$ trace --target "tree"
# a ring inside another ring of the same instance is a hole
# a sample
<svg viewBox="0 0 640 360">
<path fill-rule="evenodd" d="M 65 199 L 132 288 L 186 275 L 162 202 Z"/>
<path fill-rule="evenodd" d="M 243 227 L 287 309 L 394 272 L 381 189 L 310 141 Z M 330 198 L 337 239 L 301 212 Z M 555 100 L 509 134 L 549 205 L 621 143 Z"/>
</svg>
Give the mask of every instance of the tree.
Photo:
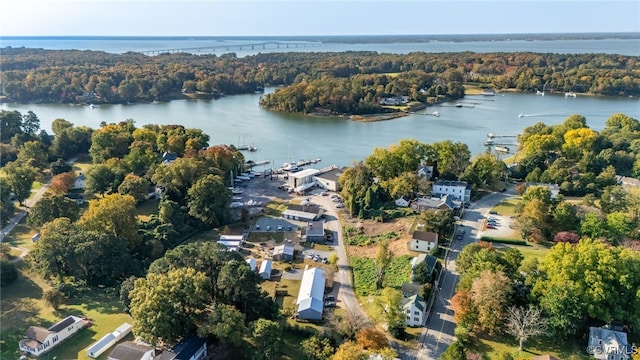
<svg viewBox="0 0 640 360">
<path fill-rule="evenodd" d="M 0 287 L 4 287 L 4 286 L 8 285 L 17 279 L 18 273 L 15 264 L 10 260 L 3 256 L 0 259 Z"/>
<path fill-rule="evenodd" d="M 478 327 L 483 330 L 493 334 L 500 331 L 506 308 L 512 290 L 511 283 L 504 273 L 485 270 L 481 274 L 473 283 L 471 289 L 471 297 L 478 311 Z"/>
<path fill-rule="evenodd" d="M 362 346 L 352 341 L 347 341 L 340 346 L 336 351 L 331 360 L 364 360 L 368 359 L 368 356 L 362 347 Z"/>
<path fill-rule="evenodd" d="M 374 300 L 375 308 L 375 316 L 386 323 L 391 334 L 396 337 L 402 335 L 406 326 L 404 311 L 402 305 L 402 293 L 398 290 L 388 287 L 382 290 L 380 297 Z"/>
<path fill-rule="evenodd" d="M 15 208 L 13 200 L 11 198 L 11 194 L 9 182 L 4 177 L 0 177 L 0 226 L 4 226 L 13 216 L 15 212 Z"/>
<path fill-rule="evenodd" d="M 378 289 L 382 288 L 382 285 L 384 278 L 385 271 L 392 259 L 393 255 L 389 249 L 389 242 L 383 240 L 378 243 L 378 251 L 375 259 L 376 271 L 376 284 Z"/>
<path fill-rule="evenodd" d="M 78 223 L 80 227 L 86 230 L 107 233 L 111 234 L 121 239 L 125 239 L 130 250 L 135 250 L 140 244 L 140 237 L 138 233 L 136 206 L 134 198 L 128 195 L 114 194 L 110 194 L 101 199 L 91 201 L 88 210 L 84 212 Z"/>
<path fill-rule="evenodd" d="M 88 193 L 100 193 L 102 196 L 113 189 L 117 180 L 117 175 L 112 168 L 105 164 L 96 164 L 87 172 L 85 190 Z"/>
<path fill-rule="evenodd" d="M 0 113 L 0 128 L 3 130 L 0 134 L 0 142 L 8 142 L 13 136 L 17 134 L 21 134 L 23 131 L 21 127 L 22 125 L 22 114 L 16 110 L 12 111 L 2 110 Z"/>
<path fill-rule="evenodd" d="M 366 318 L 363 317 L 351 310 L 346 309 L 341 316 L 337 315 L 333 312 L 329 313 L 327 320 L 331 328 L 345 339 L 351 340 L 355 339 L 355 336 L 360 330 L 371 326 Z"/>
<path fill-rule="evenodd" d="M 247 334 L 247 328 L 245 325 L 245 315 L 232 306 L 224 304 L 216 304 L 208 315 L 204 323 L 198 327 L 198 334 L 203 337 L 212 334 L 222 341 L 230 343 L 236 346 L 241 346 L 243 337 Z"/>
<path fill-rule="evenodd" d="M 146 199 L 149 192 L 149 182 L 145 178 L 132 174 L 128 174 L 123 181 L 118 187 L 118 192 L 123 195 L 129 195 L 133 197 L 136 201 L 136 203 L 139 203 Z"/>
<path fill-rule="evenodd" d="M 253 357 L 254 360 L 263 360 L 276 359 L 279 355 L 280 345 L 282 334 L 282 326 L 277 322 L 261 318 L 251 323 L 252 338 L 256 347 Z"/>
<path fill-rule="evenodd" d="M 43 146 L 41 142 L 37 141 L 27 141 L 22 144 L 18 152 L 17 161 L 20 163 L 28 165 L 38 169 L 42 169 L 46 167 L 48 163 L 48 157 L 47 150 Z"/>
<path fill-rule="evenodd" d="M 145 278 L 136 279 L 134 288 L 130 294 L 131 301 L 130 308 L 131 315 L 134 320 L 134 331 L 136 335 L 152 343 L 156 343 L 161 340 L 167 342 L 174 341 L 195 329 L 195 324 L 201 319 L 204 310 L 210 299 L 209 281 L 204 273 L 198 272 L 190 268 L 181 268 L 168 271 L 166 274 L 149 273 Z"/>
<path fill-rule="evenodd" d="M 307 360 L 329 360 L 335 351 L 328 338 L 324 337 L 320 337 L 316 335 L 312 335 L 312 336 L 301 341 L 300 344 L 302 351 L 305 355 Z"/>
<path fill-rule="evenodd" d="M 71 172 L 66 172 L 55 175 L 51 180 L 49 190 L 58 195 L 66 194 L 73 185 L 75 181 L 76 176 L 74 172 L 70 171 Z"/>
<path fill-rule="evenodd" d="M 627 201 L 628 193 L 622 186 L 614 185 L 606 187 L 602 193 L 600 200 L 600 206 L 603 212 L 608 214 L 609 213 L 619 211 L 626 211 L 628 206 Z"/>
<path fill-rule="evenodd" d="M 459 327 L 463 327 L 472 330 L 477 322 L 478 316 L 477 308 L 472 298 L 472 294 L 468 291 L 457 291 L 455 295 L 451 299 L 451 307 L 454 312 L 454 318 Z"/>
<path fill-rule="evenodd" d="M 443 352 L 441 356 L 441 360 L 466 360 L 464 349 L 463 345 L 459 342 L 456 341 L 449 345 L 449 347 Z"/>
<path fill-rule="evenodd" d="M 623 212 L 612 212 L 607 215 L 606 222 L 606 228 L 609 240 L 610 240 L 614 243 L 618 243 L 623 240 L 624 237 L 629 236 L 632 229 L 632 225 L 628 218 L 627 213 Z"/>
<path fill-rule="evenodd" d="M 440 238 L 445 238 L 450 235 L 453 231 L 455 226 L 455 222 L 454 215 L 453 211 L 449 209 L 443 209 L 439 210 L 429 210 L 421 212 L 421 217 L 424 221 L 425 225 L 425 230 L 435 232 L 439 235 Z"/>
<path fill-rule="evenodd" d="M 378 330 L 374 328 L 366 328 L 359 331 L 356 335 L 356 339 L 357 343 L 361 345 L 365 350 L 370 349 L 375 350 L 379 350 L 384 348 L 389 347 L 389 342 L 385 334 Z"/>
<path fill-rule="evenodd" d="M 4 167 L 4 172 L 6 175 L 6 180 L 9 187 L 13 192 L 20 205 L 23 205 L 24 201 L 31 195 L 31 188 L 37 175 L 37 170 L 32 166 L 15 162 L 9 162 Z"/>
<path fill-rule="evenodd" d="M 226 214 L 230 201 L 229 193 L 220 176 L 214 175 L 207 175 L 196 181 L 194 185 L 188 190 L 188 200 L 189 214 L 212 226 L 216 227 L 225 223 Z"/>
<path fill-rule="evenodd" d="M 64 217 L 70 219 L 70 221 L 75 222 L 80 217 L 80 210 L 76 202 L 61 195 L 54 195 L 52 196 L 46 196 L 39 200 L 31 209 L 28 219 L 29 225 L 35 227 L 39 227 L 48 222 L 52 221 L 57 218 Z"/>
<path fill-rule="evenodd" d="M 511 306 L 512 307 L 507 308 L 507 321 L 506 328 L 507 332 L 515 337 L 519 343 L 519 350 L 523 352 L 524 343 L 530 338 L 543 334 L 546 328 L 546 319 L 543 317 L 540 309 L 532 307 L 527 308 Z"/>
<path fill-rule="evenodd" d="M 66 299 L 65 295 L 57 288 L 52 288 L 52 289 L 45 291 L 43 295 L 43 298 L 46 304 L 50 306 L 55 310 L 58 310 L 61 305 L 65 303 Z"/>
<path fill-rule="evenodd" d="M 119 298 L 121 302 L 126 313 L 130 313 L 130 306 L 131 302 L 130 293 L 134 288 L 137 277 L 131 276 L 126 279 L 121 283 L 119 293 Z"/>
<path fill-rule="evenodd" d="M 28 111 L 25 115 L 22 116 L 22 129 L 25 134 L 35 135 L 38 130 L 40 125 L 40 121 L 36 114 L 32 111 Z"/>
<path fill-rule="evenodd" d="M 580 222 L 580 234 L 584 237 L 595 239 L 599 238 L 604 236 L 606 232 L 606 223 L 600 217 L 597 213 L 593 212 L 588 212 Z"/>
<path fill-rule="evenodd" d="M 565 242 L 573 244 L 577 244 L 580 239 L 579 235 L 574 232 L 564 231 L 560 232 L 555 235 L 553 241 L 557 243 L 558 242 Z"/>
</svg>

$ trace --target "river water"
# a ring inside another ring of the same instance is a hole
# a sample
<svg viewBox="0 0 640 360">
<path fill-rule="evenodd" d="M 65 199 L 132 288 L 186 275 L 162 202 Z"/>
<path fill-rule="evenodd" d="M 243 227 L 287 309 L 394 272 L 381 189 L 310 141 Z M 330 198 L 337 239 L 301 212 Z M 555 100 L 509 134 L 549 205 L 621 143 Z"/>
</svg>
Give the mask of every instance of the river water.
<svg viewBox="0 0 640 360">
<path fill-rule="evenodd" d="M 451 103 L 427 108 L 420 113 L 388 121 L 361 123 L 338 117 L 316 117 L 267 111 L 258 105 L 261 94 L 236 95 L 214 100 L 176 100 L 159 104 L 103 105 L 95 108 L 71 106 L 62 104 L 0 104 L 0 110 L 34 111 L 41 120 L 41 127 L 49 132 L 53 119 L 62 118 L 75 124 L 98 128 L 101 122 L 111 123 L 131 119 L 139 126 L 146 124 L 177 124 L 202 129 L 211 137 L 210 144 L 252 145 L 258 147 L 259 151 L 245 153 L 246 158 L 256 161 L 270 160 L 268 167 L 278 167 L 285 162 L 295 162 L 302 159 L 323 159 L 318 166 L 347 166 L 366 157 L 377 147 L 387 147 L 407 137 L 429 143 L 448 139 L 467 143 L 474 155 L 485 151 L 484 142 L 489 132 L 498 135 L 517 135 L 526 127 L 539 122 L 550 124 L 562 123 L 570 114 L 581 114 L 587 118 L 587 124 L 595 130 L 602 130 L 607 118 L 615 113 L 622 113 L 640 120 L 640 100 L 636 98 L 581 96 L 566 99 L 563 94 L 548 94 L 544 96 L 514 93 L 499 93 L 494 97 L 468 96 L 462 100 L 464 107 L 453 107 Z M 640 39 L 625 40 L 575 40 L 446 42 L 382 44 L 330 44 L 316 48 L 287 49 L 301 51 L 328 51 L 369 50 L 394 53 L 407 53 L 413 51 L 455 52 L 460 51 L 490 52 L 497 51 L 574 52 L 616 53 L 640 56 Z M 76 48 L 116 52 L 207 46 L 187 40 L 94 40 L 72 39 L 62 40 L 16 39 L 10 44 L 3 38 L 0 45 L 36 47 L 55 49 Z M 441 113 L 439 117 L 423 115 L 434 111 Z M 237 56 L 252 54 L 265 50 L 257 49 Z M 504 145 L 513 150 L 516 146 Z M 511 141 L 505 137 L 505 145 Z M 268 87 L 267 92 L 276 90 Z"/>
</svg>

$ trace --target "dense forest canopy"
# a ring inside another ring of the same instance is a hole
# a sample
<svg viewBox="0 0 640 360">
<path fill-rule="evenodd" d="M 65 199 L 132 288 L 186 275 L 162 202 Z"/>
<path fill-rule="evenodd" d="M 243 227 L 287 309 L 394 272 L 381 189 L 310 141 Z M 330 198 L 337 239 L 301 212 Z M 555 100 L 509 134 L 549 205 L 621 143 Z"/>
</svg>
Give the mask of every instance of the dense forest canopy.
<svg viewBox="0 0 640 360">
<path fill-rule="evenodd" d="M 612 54 L 489 53 L 429 53 L 391 54 L 372 52 L 310 53 L 269 53 L 237 58 L 233 53 L 220 56 L 179 53 L 148 56 L 138 53 L 113 54 L 97 51 L 27 49 L 23 48 L 3 48 L 0 62 L 2 86 L 0 95 L 9 101 L 66 103 L 97 102 L 111 103 L 175 99 L 190 93 L 204 93 L 212 95 L 250 93 L 265 85 L 296 85 L 311 93 L 309 85 L 328 86 L 317 90 L 323 93 L 311 97 L 311 103 L 283 110 L 304 111 L 322 96 L 327 99 L 317 102 L 320 106 L 333 103 L 331 97 L 354 101 L 364 114 L 384 96 L 409 96 L 421 102 L 419 90 L 424 89 L 427 96 L 447 95 L 457 97 L 460 85 L 468 83 L 499 89 L 511 88 L 521 91 L 534 91 L 546 85 L 546 91 L 570 91 L 606 95 L 640 96 L 640 57 Z"/>
</svg>

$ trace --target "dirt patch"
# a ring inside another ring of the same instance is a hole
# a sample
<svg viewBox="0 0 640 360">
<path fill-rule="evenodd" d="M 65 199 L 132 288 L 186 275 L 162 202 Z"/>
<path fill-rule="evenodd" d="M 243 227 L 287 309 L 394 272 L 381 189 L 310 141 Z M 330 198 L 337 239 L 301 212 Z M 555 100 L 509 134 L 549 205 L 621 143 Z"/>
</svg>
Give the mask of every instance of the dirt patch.
<svg viewBox="0 0 640 360">
<path fill-rule="evenodd" d="M 413 223 L 413 218 L 403 218 L 399 219 L 394 219 L 384 223 L 371 220 L 365 220 L 355 224 L 352 226 L 362 227 L 364 235 L 371 236 L 379 235 L 393 231 L 398 235 L 397 239 L 390 242 L 389 247 L 390 251 L 396 256 L 405 255 L 414 255 L 407 248 L 407 243 L 410 239 L 409 231 Z M 369 246 L 347 246 L 349 256 L 375 258 L 378 250 L 376 244 Z"/>
</svg>

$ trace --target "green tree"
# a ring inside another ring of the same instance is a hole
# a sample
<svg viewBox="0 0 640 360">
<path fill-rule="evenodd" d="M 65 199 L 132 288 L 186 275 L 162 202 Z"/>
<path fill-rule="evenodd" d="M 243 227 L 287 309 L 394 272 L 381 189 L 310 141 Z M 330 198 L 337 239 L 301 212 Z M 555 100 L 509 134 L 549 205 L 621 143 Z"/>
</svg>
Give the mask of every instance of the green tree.
<svg viewBox="0 0 640 360">
<path fill-rule="evenodd" d="M 139 246 L 141 240 L 138 231 L 136 204 L 135 199 L 128 195 L 112 194 L 98 200 L 93 200 L 90 202 L 89 209 L 85 211 L 79 220 L 78 225 L 82 228 L 88 231 L 93 231 L 111 234 L 119 238 L 127 241 L 128 248 L 133 251 Z"/>
<path fill-rule="evenodd" d="M 134 288 L 137 277 L 131 276 L 126 279 L 121 283 L 119 291 L 119 298 L 121 302 L 126 313 L 130 313 L 130 308 L 131 300 L 130 296 L 131 292 Z"/>
<path fill-rule="evenodd" d="M 25 115 L 22 116 L 22 129 L 25 134 L 34 135 L 39 129 L 40 125 L 40 121 L 36 114 L 32 111 L 28 111 Z"/>
<path fill-rule="evenodd" d="M 331 360 L 364 360 L 368 359 L 368 356 L 361 345 L 355 342 L 351 341 L 347 341 L 342 344 L 336 351 Z"/>
<path fill-rule="evenodd" d="M 48 161 L 48 156 L 47 151 L 44 147 L 41 142 L 37 141 L 27 141 L 21 145 L 18 154 L 17 160 L 19 163 L 31 166 L 35 168 L 42 169 L 46 168 Z"/>
<path fill-rule="evenodd" d="M 205 223 L 215 227 L 225 223 L 227 211 L 230 201 L 229 192 L 223 182 L 221 177 L 216 175 L 207 175 L 196 181 L 194 185 L 188 189 L 188 200 L 189 214 L 199 219 Z"/>
<path fill-rule="evenodd" d="M 207 337 L 210 333 L 222 341 L 230 343 L 236 346 L 240 346 L 247 331 L 245 324 L 245 315 L 231 305 L 221 304 L 216 304 L 208 315 L 204 323 L 198 326 L 198 334 L 203 337 Z"/>
<path fill-rule="evenodd" d="M 18 273 L 15 264 L 11 261 L 3 256 L 4 257 L 0 257 L 0 287 L 4 287 L 10 284 L 17 279 Z"/>
<path fill-rule="evenodd" d="M 11 189 L 9 183 L 6 178 L 0 176 L 0 226 L 4 227 L 4 226 L 13 216 L 15 212 L 15 208 L 14 203 L 11 199 Z"/>
<path fill-rule="evenodd" d="M 389 249 L 389 241 L 380 241 L 378 244 L 378 251 L 376 255 L 375 261 L 376 269 L 376 284 L 378 289 L 382 288 L 385 272 L 391 261 L 393 256 Z"/>
<path fill-rule="evenodd" d="M 70 221 L 75 222 L 80 217 L 80 210 L 76 202 L 61 195 L 55 195 L 51 196 L 46 196 L 40 199 L 30 210 L 28 220 L 30 226 L 39 227 L 48 222 L 52 221 L 57 218 L 64 217 L 70 219 Z"/>
<path fill-rule="evenodd" d="M 61 291 L 56 288 L 51 288 L 53 289 L 48 290 L 43 293 L 43 298 L 46 304 L 50 306 L 55 310 L 57 310 L 65 303 L 66 299 L 65 295 Z"/>
<path fill-rule="evenodd" d="M 623 187 L 616 185 L 606 187 L 602 193 L 600 200 L 600 206 L 603 212 L 608 214 L 608 213 L 620 211 L 626 211 L 628 206 L 627 203 L 628 193 Z"/>
<path fill-rule="evenodd" d="M 13 192 L 20 205 L 23 205 L 24 201 L 31 195 L 31 188 L 37 175 L 37 170 L 32 166 L 15 162 L 10 162 L 5 165 L 4 168 L 6 183 Z"/>
<path fill-rule="evenodd" d="M 320 337 L 316 335 L 312 335 L 311 337 L 305 339 L 300 342 L 300 346 L 307 360 L 329 360 L 335 351 L 328 338 L 324 337 Z"/>
<path fill-rule="evenodd" d="M 252 358 L 256 360 L 263 360 L 274 359 L 280 355 L 280 346 L 282 338 L 282 326 L 277 322 L 261 318 L 251 323 L 251 333 L 256 348 L 253 354 Z"/>
<path fill-rule="evenodd" d="M 148 180 L 142 177 L 132 174 L 128 174 L 123 181 L 118 187 L 118 192 L 123 195 L 129 195 L 133 197 L 136 201 L 136 203 L 139 203 L 146 199 L 146 198 L 149 193 L 149 188 L 150 184 Z"/>
<path fill-rule="evenodd" d="M 94 193 L 96 192 L 103 196 L 112 189 L 117 181 L 117 176 L 111 167 L 105 164 L 95 164 L 88 172 L 86 178 L 85 191 L 89 193 Z"/>
<path fill-rule="evenodd" d="M 406 326 L 405 320 L 405 316 L 402 305 L 402 295 L 400 291 L 389 287 L 382 289 L 380 297 L 374 300 L 375 308 L 375 316 L 386 323 L 391 334 L 396 337 L 402 335 Z"/>
<path fill-rule="evenodd" d="M 466 360 L 465 352 L 464 349 L 463 345 L 459 342 L 456 341 L 449 345 L 449 346 L 441 356 L 441 360 Z"/>
<path fill-rule="evenodd" d="M 152 343 L 157 343 L 161 341 L 174 341 L 195 329 L 195 325 L 201 320 L 204 310 L 210 299 L 209 281 L 204 273 L 198 272 L 190 268 L 182 268 L 169 271 L 165 274 L 148 273 L 146 278 L 136 279 L 134 288 L 130 294 L 131 302 L 130 306 L 131 315 L 134 320 L 134 331 L 136 335 Z"/>
<path fill-rule="evenodd" d="M 606 232 L 606 224 L 604 220 L 600 218 L 598 214 L 594 212 L 588 212 L 580 222 L 580 234 L 584 237 L 595 239 L 605 236 Z"/>
<path fill-rule="evenodd" d="M 12 111 L 2 110 L 0 113 L 0 127 L 2 131 L 0 134 L 0 142 L 7 142 L 17 134 L 22 134 L 22 114 L 16 110 Z"/>
</svg>

